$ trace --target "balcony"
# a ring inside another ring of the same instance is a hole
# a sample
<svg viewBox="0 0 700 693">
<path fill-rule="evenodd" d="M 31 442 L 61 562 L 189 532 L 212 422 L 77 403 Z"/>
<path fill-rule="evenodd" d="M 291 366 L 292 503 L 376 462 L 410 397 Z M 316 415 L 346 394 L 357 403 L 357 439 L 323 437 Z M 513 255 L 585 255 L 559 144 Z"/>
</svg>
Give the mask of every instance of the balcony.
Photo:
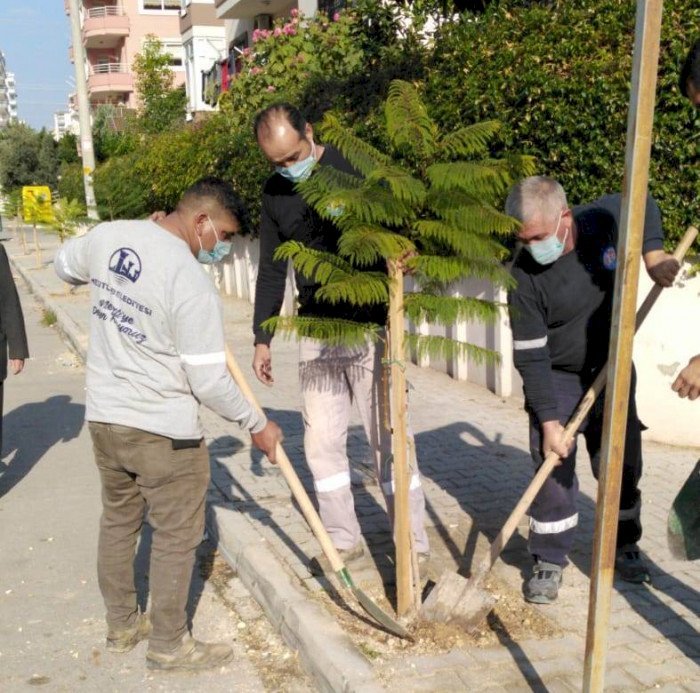
<svg viewBox="0 0 700 693">
<path fill-rule="evenodd" d="M 88 88 L 90 96 L 111 97 L 120 97 L 134 90 L 133 78 L 126 64 L 118 63 L 106 63 L 91 66 L 88 78 Z"/>
<path fill-rule="evenodd" d="M 130 21 L 123 8 L 123 7 L 116 5 L 85 8 L 83 19 L 82 30 L 83 42 L 86 48 L 115 48 L 130 32 Z"/>
<path fill-rule="evenodd" d="M 290 6 L 289 0 L 215 0 L 216 16 L 220 19 L 251 19 L 260 14 L 264 14 L 277 15 Z M 297 3 L 301 6 L 303 3 Z"/>
</svg>

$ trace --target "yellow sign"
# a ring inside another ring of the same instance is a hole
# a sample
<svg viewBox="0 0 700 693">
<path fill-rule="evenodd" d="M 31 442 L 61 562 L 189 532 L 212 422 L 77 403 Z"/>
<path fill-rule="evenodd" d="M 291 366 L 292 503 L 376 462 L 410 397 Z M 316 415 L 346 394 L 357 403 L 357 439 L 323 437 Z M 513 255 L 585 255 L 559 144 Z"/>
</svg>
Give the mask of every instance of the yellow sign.
<svg viewBox="0 0 700 693">
<path fill-rule="evenodd" d="M 48 186 L 24 186 L 22 189 L 22 196 L 23 218 L 26 223 L 51 223 L 54 219 L 50 190 Z"/>
</svg>

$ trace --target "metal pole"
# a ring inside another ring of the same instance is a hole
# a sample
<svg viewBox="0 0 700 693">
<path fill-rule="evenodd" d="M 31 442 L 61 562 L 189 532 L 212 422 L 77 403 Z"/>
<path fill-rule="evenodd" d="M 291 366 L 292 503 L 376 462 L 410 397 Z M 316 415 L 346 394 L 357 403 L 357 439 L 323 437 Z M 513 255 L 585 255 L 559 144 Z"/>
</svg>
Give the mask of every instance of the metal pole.
<svg viewBox="0 0 700 693">
<path fill-rule="evenodd" d="M 638 0 L 637 7 L 631 95 L 628 122 L 624 186 L 617 253 L 618 259 L 614 290 L 602 443 L 591 576 L 587 636 L 584 667 L 583 691 L 603 692 L 619 506 L 631 373 L 637 292 L 647 192 L 663 1 L 659 0 Z"/>
<path fill-rule="evenodd" d="M 71 24 L 73 49 L 73 58 L 75 67 L 76 91 L 78 107 L 83 170 L 83 175 L 87 214 L 90 219 L 99 220 L 94 192 L 92 176 L 95 168 L 95 161 L 91 127 L 90 111 L 85 70 L 86 60 L 82 37 L 80 17 L 81 0 L 69 0 L 69 12 Z"/>
</svg>

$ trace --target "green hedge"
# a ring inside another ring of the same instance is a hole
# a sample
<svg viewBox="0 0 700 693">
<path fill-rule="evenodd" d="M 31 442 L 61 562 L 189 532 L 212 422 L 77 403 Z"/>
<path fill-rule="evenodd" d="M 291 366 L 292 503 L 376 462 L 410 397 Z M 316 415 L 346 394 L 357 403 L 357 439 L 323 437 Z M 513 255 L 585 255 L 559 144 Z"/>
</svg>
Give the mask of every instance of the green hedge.
<svg viewBox="0 0 700 693">
<path fill-rule="evenodd" d="M 630 0 L 581 0 L 537 6 L 527 2 L 495 2 L 484 14 L 464 17 L 461 21 L 445 26 L 436 40 L 436 49 L 426 77 L 426 99 L 438 121 L 449 128 L 484 118 L 503 121 L 503 145 L 537 157 L 539 172 L 558 178 L 566 188 L 571 204 L 588 201 L 607 192 L 620 190 L 622 185 L 636 4 Z M 689 28 L 700 26 L 700 5 L 679 0 L 665 0 L 662 35 L 661 58 L 650 180 L 651 190 L 662 207 L 669 243 L 678 238 L 688 223 L 698 223 L 697 192 L 700 187 L 700 169 L 697 158 L 697 115 L 682 98 L 677 86 L 679 66 L 692 39 Z"/>
</svg>

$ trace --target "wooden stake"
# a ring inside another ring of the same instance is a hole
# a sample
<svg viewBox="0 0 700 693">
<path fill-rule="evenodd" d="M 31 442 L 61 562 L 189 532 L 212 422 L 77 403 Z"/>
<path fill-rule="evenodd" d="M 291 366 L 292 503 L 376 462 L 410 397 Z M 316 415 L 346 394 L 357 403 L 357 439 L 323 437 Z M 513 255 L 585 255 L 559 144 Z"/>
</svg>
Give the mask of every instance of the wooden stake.
<svg viewBox="0 0 700 693">
<path fill-rule="evenodd" d="M 409 492 L 410 485 L 407 452 L 407 425 L 404 341 L 403 272 L 398 263 L 390 262 L 390 300 L 389 304 L 391 413 L 394 493 L 394 530 L 396 555 L 397 612 L 399 616 L 404 616 L 415 607 L 413 582 L 412 578 L 413 566 L 411 551 Z"/>
<path fill-rule="evenodd" d="M 36 254 L 36 264 L 37 268 L 41 268 L 42 264 L 42 258 L 41 249 L 39 241 L 37 228 L 36 221 L 33 225 L 33 235 L 35 244 Z"/>
<path fill-rule="evenodd" d="M 645 215 L 661 24 L 663 0 L 638 0 L 637 9 L 632 84 L 628 122 L 624 186 L 617 254 L 617 268 L 614 290 L 602 443 L 591 576 L 583 690 L 599 693 L 603 691 L 619 506 L 630 385 L 636 302 Z"/>
</svg>

